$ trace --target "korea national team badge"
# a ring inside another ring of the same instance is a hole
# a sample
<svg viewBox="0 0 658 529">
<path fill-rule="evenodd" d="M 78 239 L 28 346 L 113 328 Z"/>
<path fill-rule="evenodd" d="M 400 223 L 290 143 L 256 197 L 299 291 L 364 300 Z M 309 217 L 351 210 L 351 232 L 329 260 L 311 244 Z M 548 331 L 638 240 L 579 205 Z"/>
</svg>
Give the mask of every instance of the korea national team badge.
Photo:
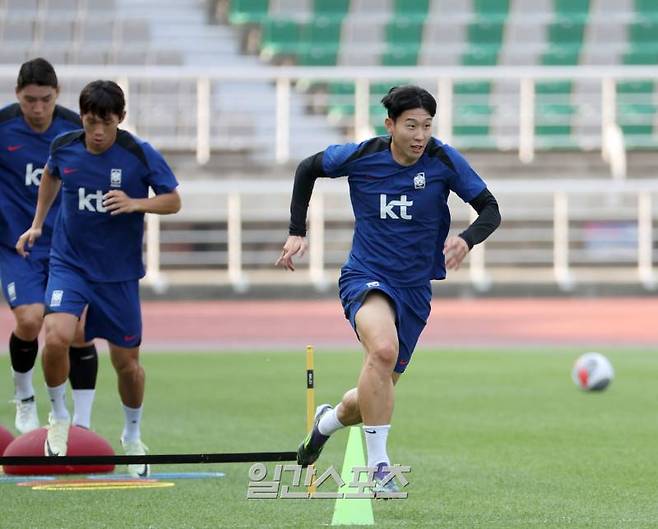
<svg viewBox="0 0 658 529">
<path fill-rule="evenodd" d="M 122 170 L 120 169 L 111 169 L 110 182 L 110 187 L 116 188 L 120 188 L 121 186 L 122 174 Z"/>
<path fill-rule="evenodd" d="M 425 172 L 419 172 L 414 178 L 414 188 L 417 189 L 424 189 L 426 184 L 425 176 Z"/>
</svg>

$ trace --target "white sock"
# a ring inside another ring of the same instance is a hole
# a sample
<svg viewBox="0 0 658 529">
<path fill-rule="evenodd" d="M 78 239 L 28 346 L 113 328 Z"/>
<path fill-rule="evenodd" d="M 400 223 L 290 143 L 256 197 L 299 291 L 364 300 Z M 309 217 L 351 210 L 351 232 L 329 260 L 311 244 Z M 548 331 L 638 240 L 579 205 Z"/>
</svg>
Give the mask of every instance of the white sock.
<svg viewBox="0 0 658 529">
<path fill-rule="evenodd" d="M 92 407 L 95 395 L 95 389 L 73 389 L 72 392 L 74 405 L 73 424 L 89 429 L 91 424 L 91 415 Z"/>
<path fill-rule="evenodd" d="M 70 416 L 66 404 L 66 389 L 67 383 L 65 382 L 57 387 L 51 387 L 47 386 L 47 390 L 50 398 L 53 419 L 61 420 L 69 420 Z"/>
<path fill-rule="evenodd" d="M 126 442 L 130 442 L 138 440 L 142 437 L 140 431 L 143 406 L 136 408 L 131 408 L 123 405 L 125 419 L 124 428 L 122 435 L 122 440 Z"/>
<path fill-rule="evenodd" d="M 375 467 L 380 463 L 391 464 L 386 450 L 387 438 L 390 427 L 390 425 L 386 425 L 368 426 L 364 425 L 363 427 L 367 447 L 368 461 L 368 467 Z"/>
<path fill-rule="evenodd" d="M 339 403 L 336 407 L 323 414 L 318 424 L 318 429 L 320 433 L 324 435 L 329 436 L 345 426 L 339 420 L 337 416 L 337 410 L 340 405 Z"/>
<path fill-rule="evenodd" d="M 15 396 L 17 400 L 23 400 L 31 397 L 35 395 L 32 381 L 34 368 L 24 373 L 17 372 L 12 369 L 15 388 Z"/>
</svg>

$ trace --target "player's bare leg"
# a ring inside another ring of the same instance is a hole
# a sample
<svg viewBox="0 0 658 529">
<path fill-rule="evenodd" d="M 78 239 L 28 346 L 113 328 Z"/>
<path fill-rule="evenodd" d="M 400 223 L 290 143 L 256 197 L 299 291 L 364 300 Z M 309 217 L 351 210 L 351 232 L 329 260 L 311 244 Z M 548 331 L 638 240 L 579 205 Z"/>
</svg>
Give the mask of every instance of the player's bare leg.
<svg viewBox="0 0 658 529">
<path fill-rule="evenodd" d="M 75 335 L 78 319 L 75 315 L 64 313 L 50 313 L 44 317 L 45 335 L 45 344 L 42 354 L 42 364 L 46 383 L 51 403 L 51 411 L 49 418 L 48 434 L 44 448 L 45 454 L 51 456 L 61 456 L 66 455 L 70 417 L 66 404 L 66 384 L 70 369 L 68 352 Z"/>
<path fill-rule="evenodd" d="M 398 339 L 395 321 L 395 314 L 388 297 L 376 291 L 370 293 L 356 315 L 356 326 L 361 342 L 365 349 L 365 357 L 358 383 L 358 400 L 360 412 L 364 425 L 386 425 L 390 424 L 393 411 L 394 397 L 394 387 L 392 375 L 398 356 Z"/>
<path fill-rule="evenodd" d="M 139 347 L 125 348 L 110 343 L 110 349 L 111 361 L 117 373 L 118 381 L 118 390 L 123 406 L 125 422 L 121 438 L 122 447 L 127 455 L 145 455 L 148 449 L 141 439 L 141 420 L 145 381 L 145 372 L 139 361 Z M 150 470 L 148 465 L 142 464 L 128 465 L 128 472 L 134 477 L 148 477 Z"/>
<path fill-rule="evenodd" d="M 385 446 L 393 408 L 393 387 L 400 375 L 393 370 L 397 361 L 398 343 L 395 314 L 386 295 L 375 291 L 368 296 L 356 315 L 356 323 L 361 341 L 366 351 L 363 365 L 359 379 L 359 387 L 347 391 L 335 409 L 326 404 L 318 407 L 313 428 L 298 448 L 297 459 L 299 464 L 308 465 L 316 461 L 329 436 L 342 427 L 360 423 L 363 419 L 368 428 L 364 428 L 369 450 L 369 465 L 374 467 L 381 463 L 389 464 Z"/>
</svg>

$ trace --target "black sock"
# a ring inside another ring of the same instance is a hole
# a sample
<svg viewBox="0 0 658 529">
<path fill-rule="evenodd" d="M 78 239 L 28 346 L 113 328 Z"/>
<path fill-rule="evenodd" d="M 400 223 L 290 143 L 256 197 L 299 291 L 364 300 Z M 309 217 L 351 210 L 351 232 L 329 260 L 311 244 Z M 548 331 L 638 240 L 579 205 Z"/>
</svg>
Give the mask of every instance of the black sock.
<svg viewBox="0 0 658 529">
<path fill-rule="evenodd" d="M 34 367 L 38 350 L 38 338 L 31 341 L 25 341 L 19 338 L 12 332 L 9 342 L 9 350 L 12 367 L 15 372 L 22 373 L 26 373 Z"/>
<path fill-rule="evenodd" d="M 90 389 L 95 389 L 98 367 L 98 358 L 96 349 L 94 344 L 82 347 L 75 347 L 71 346 L 69 349 L 70 369 L 69 376 L 71 386 L 74 390 L 81 389 L 85 390 Z"/>
</svg>

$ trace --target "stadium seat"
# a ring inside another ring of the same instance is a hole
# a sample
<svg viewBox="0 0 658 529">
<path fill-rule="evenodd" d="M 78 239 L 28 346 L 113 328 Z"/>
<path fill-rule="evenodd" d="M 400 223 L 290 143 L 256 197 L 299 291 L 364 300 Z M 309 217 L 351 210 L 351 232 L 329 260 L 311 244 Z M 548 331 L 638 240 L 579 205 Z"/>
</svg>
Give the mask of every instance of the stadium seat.
<svg viewBox="0 0 658 529">
<path fill-rule="evenodd" d="M 507 18 L 509 7 L 509 0 L 473 0 L 473 10 L 478 20 L 490 22 L 498 22 L 503 23 Z"/>
<path fill-rule="evenodd" d="M 273 19 L 271 18 L 264 21 L 262 26 L 261 49 L 261 55 L 265 60 L 269 60 L 278 55 L 295 55 L 299 52 L 301 36 L 300 25 L 295 21 L 287 19 Z"/>
<path fill-rule="evenodd" d="M 635 10 L 638 18 L 643 19 L 649 21 L 658 21 L 658 3 L 654 0 L 635 0 Z"/>
<path fill-rule="evenodd" d="M 398 20 L 402 18 L 402 17 L 418 21 L 422 23 L 427 19 L 429 7 L 429 0 L 395 0 L 393 4 L 393 19 Z"/>
<path fill-rule="evenodd" d="M 655 147 L 658 142 L 654 135 L 656 118 L 658 114 L 655 99 L 655 82 L 651 80 L 641 80 L 637 81 L 621 81 L 617 83 L 617 121 L 624 134 L 625 143 L 628 148 L 638 148 Z"/>
<path fill-rule="evenodd" d="M 342 20 L 349 10 L 350 4 L 350 0 L 314 0 L 313 9 L 315 19 L 316 17 L 326 17 L 338 20 Z"/>
<path fill-rule="evenodd" d="M 490 103 L 490 96 L 492 88 L 492 83 L 488 81 L 469 81 L 467 82 L 457 82 L 453 87 L 454 104 L 453 109 L 453 141 L 456 146 L 464 148 L 491 148 L 495 146 L 495 142 L 491 135 L 491 119 L 495 109 Z"/>
<path fill-rule="evenodd" d="M 576 112 L 576 107 L 572 103 L 573 83 L 569 81 L 538 82 L 535 87 L 536 92 L 535 99 L 535 125 L 536 143 L 539 148 L 550 149 L 560 149 L 574 147 L 575 142 L 572 136 L 572 119 Z"/>
<path fill-rule="evenodd" d="M 236 25 L 247 24 L 260 24 L 268 17 L 269 1 L 267 0 L 231 0 L 228 18 L 231 23 Z"/>
<path fill-rule="evenodd" d="M 569 20 L 575 23 L 578 22 L 586 23 L 589 12 L 589 0 L 554 0 L 554 11 L 557 19 L 562 20 Z"/>
</svg>

